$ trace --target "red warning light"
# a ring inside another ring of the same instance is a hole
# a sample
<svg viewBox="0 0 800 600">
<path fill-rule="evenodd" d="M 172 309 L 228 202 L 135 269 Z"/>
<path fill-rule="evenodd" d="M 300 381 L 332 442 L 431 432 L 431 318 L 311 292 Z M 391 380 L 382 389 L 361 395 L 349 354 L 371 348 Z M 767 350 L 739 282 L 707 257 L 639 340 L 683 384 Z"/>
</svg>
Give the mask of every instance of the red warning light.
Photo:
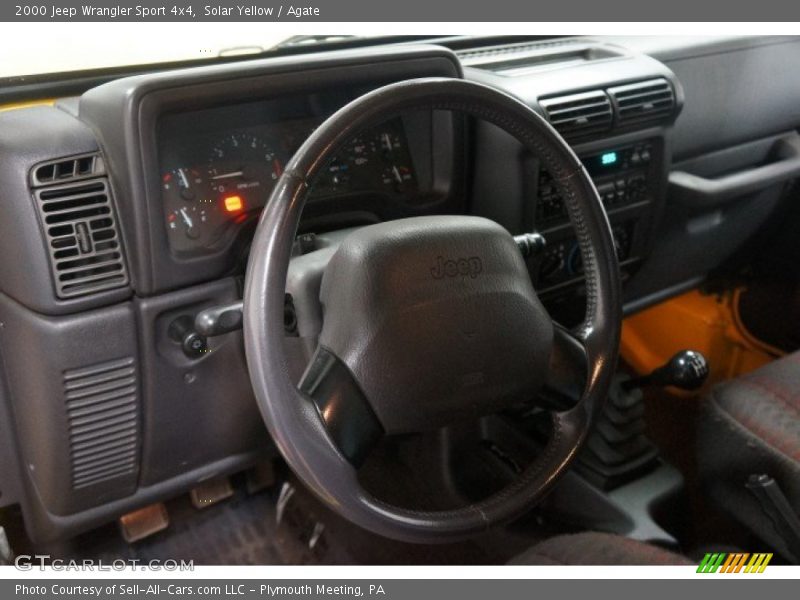
<svg viewBox="0 0 800 600">
<path fill-rule="evenodd" d="M 244 203 L 241 197 L 237 195 L 233 195 L 224 198 L 224 202 L 225 210 L 230 213 L 240 212 L 244 207 Z"/>
</svg>

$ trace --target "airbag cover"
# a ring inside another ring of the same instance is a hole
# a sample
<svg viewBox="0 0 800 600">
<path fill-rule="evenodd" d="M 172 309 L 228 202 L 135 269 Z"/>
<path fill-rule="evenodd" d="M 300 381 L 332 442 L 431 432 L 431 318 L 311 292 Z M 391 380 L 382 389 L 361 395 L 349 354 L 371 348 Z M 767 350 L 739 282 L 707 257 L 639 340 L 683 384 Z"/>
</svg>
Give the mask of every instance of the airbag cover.
<svg viewBox="0 0 800 600">
<path fill-rule="evenodd" d="M 492 413 L 516 401 L 533 397 L 544 377 L 553 339 L 552 323 L 532 287 L 526 265 L 510 233 L 494 222 L 476 217 L 450 216 L 410 218 L 362 228 L 344 240 L 327 267 L 320 287 L 325 320 L 319 343 L 338 356 L 349 367 L 387 433 L 401 433 L 433 429 L 455 421 Z"/>
</svg>

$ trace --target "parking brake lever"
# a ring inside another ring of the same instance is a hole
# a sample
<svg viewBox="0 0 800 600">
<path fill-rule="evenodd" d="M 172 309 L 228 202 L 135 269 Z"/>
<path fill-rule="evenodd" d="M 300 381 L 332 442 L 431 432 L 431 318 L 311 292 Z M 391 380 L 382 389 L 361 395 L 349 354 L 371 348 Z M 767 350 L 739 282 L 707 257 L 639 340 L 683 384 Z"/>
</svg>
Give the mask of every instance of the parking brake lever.
<svg viewBox="0 0 800 600">
<path fill-rule="evenodd" d="M 243 328 L 243 301 L 238 301 L 226 305 L 218 306 L 207 309 L 201 312 L 196 316 L 194 324 L 197 332 L 204 337 L 213 337 L 223 335 Z"/>
</svg>

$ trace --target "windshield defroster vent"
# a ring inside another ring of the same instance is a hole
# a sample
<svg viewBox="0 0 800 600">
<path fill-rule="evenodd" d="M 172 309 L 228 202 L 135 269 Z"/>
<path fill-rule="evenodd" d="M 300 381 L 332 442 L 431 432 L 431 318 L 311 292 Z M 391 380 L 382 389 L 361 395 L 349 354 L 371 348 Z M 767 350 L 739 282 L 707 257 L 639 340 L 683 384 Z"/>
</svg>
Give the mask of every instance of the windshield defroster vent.
<svg viewBox="0 0 800 600">
<path fill-rule="evenodd" d="M 629 123 L 647 121 L 670 117 L 675 107 L 675 97 L 673 89 L 669 82 L 664 77 L 631 84 L 609 88 L 608 92 L 616 107 L 618 123 L 622 125 Z"/>
<path fill-rule="evenodd" d="M 34 190 L 34 196 L 41 219 L 49 252 L 57 296 L 63 299 L 77 297 L 127 285 L 128 281 L 108 183 L 104 177 L 67 184 L 51 185 Z"/>
<path fill-rule="evenodd" d="M 613 113 L 611 103 L 607 95 L 601 90 L 587 92 L 539 100 L 547 118 L 556 130 L 564 136 L 568 136 L 610 130 L 613 120 Z"/>
<path fill-rule="evenodd" d="M 471 66 L 488 58 L 502 57 L 537 51 L 555 49 L 567 46 L 575 46 L 576 42 L 569 40 L 556 40 L 550 41 L 526 42 L 472 49 L 461 50 L 456 52 L 458 57 L 464 66 Z"/>
</svg>

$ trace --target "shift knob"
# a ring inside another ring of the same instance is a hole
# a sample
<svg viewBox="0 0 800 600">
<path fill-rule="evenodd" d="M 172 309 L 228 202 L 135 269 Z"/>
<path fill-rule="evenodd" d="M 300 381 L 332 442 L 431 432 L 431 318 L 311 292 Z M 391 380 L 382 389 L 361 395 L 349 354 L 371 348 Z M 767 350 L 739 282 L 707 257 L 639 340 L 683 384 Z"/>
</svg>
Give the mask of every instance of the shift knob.
<svg viewBox="0 0 800 600">
<path fill-rule="evenodd" d="M 629 380 L 622 385 L 627 390 L 648 385 L 665 386 L 673 386 L 687 391 L 699 389 L 705 382 L 709 374 L 708 363 L 704 355 L 699 352 L 691 350 L 682 350 L 676 354 L 665 364 L 646 376 Z"/>
</svg>

